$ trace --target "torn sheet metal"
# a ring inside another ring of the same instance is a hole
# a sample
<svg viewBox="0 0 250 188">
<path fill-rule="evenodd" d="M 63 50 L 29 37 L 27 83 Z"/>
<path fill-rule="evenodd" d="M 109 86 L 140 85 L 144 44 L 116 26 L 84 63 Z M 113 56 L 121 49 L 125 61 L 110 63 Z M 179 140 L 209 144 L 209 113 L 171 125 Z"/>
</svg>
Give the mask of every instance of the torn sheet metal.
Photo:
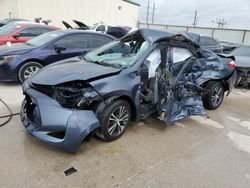
<svg viewBox="0 0 250 188">
<path fill-rule="evenodd" d="M 161 117 L 164 122 L 168 125 L 170 125 L 177 121 L 181 120 L 190 116 L 197 115 L 207 115 L 203 106 L 203 102 L 202 101 L 201 96 L 195 96 L 190 97 L 187 97 L 183 99 L 179 100 L 175 99 L 165 103 L 164 100 L 161 108 L 162 112 Z"/>
</svg>

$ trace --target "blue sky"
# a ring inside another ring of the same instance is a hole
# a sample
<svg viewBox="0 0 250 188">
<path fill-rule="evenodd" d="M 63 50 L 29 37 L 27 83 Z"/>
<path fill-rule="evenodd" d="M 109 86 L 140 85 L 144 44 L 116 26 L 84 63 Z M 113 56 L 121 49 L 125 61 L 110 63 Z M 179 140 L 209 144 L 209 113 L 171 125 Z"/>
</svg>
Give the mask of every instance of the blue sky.
<svg viewBox="0 0 250 188">
<path fill-rule="evenodd" d="M 150 11 L 149 20 L 151 23 L 152 17 L 152 12 L 153 2 L 155 2 L 155 16 L 154 23 L 158 23 L 180 25 L 191 25 L 193 22 L 194 16 L 196 9 L 198 12 L 197 16 L 198 18 L 197 26 L 216 26 L 216 21 L 223 18 L 226 20 L 225 28 L 229 28 L 250 29 L 250 0 L 195 0 L 150 0 Z M 147 5 L 148 1 L 146 0 L 135 0 L 141 4 L 139 15 L 139 20 L 145 23 L 146 19 Z"/>
</svg>

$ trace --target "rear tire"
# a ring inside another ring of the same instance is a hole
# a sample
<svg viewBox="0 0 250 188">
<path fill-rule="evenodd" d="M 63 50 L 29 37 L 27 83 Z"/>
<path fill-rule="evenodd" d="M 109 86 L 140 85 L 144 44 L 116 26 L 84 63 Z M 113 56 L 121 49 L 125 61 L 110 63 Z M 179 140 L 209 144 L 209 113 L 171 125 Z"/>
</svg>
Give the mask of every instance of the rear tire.
<svg viewBox="0 0 250 188">
<path fill-rule="evenodd" d="M 18 72 L 18 78 L 21 83 L 22 83 L 27 79 L 31 77 L 31 76 L 35 74 L 42 68 L 44 67 L 39 63 L 35 62 L 28 62 L 26 63 L 20 67 L 19 71 Z"/>
<path fill-rule="evenodd" d="M 202 98 L 203 100 L 203 104 L 206 109 L 210 110 L 214 110 L 218 108 L 221 104 L 223 102 L 224 96 L 224 88 L 221 82 L 211 81 L 209 81 L 205 88 L 210 91 Z"/>
<path fill-rule="evenodd" d="M 113 141 L 121 137 L 125 131 L 131 118 L 131 109 L 130 105 L 127 101 L 121 100 L 116 100 L 112 102 L 102 111 L 104 112 L 100 115 L 99 119 L 101 123 L 101 128 L 95 131 L 96 135 L 106 141 Z"/>
</svg>

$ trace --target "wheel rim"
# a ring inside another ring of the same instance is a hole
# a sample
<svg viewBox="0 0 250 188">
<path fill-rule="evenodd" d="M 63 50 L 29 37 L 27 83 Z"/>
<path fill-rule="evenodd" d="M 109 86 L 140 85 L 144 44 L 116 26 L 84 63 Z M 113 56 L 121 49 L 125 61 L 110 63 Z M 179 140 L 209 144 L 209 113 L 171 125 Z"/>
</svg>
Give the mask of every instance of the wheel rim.
<svg viewBox="0 0 250 188">
<path fill-rule="evenodd" d="M 35 66 L 29 66 L 26 70 L 25 68 L 24 75 L 24 79 L 26 80 L 27 79 L 38 72 L 40 69 L 39 67 Z"/>
<path fill-rule="evenodd" d="M 214 106 L 218 106 L 222 101 L 223 97 L 223 88 L 222 88 L 218 86 L 214 89 L 214 91 L 212 95 L 212 103 Z"/>
<path fill-rule="evenodd" d="M 108 120 L 108 131 L 111 136 L 119 136 L 125 129 L 129 121 L 129 113 L 127 108 L 123 106 L 120 106 L 113 111 Z"/>
</svg>

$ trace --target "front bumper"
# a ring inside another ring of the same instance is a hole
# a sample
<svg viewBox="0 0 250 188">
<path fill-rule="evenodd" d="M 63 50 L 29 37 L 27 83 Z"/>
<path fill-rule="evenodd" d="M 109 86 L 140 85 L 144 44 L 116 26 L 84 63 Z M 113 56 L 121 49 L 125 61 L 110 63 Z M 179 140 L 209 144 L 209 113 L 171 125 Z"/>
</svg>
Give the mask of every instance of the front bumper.
<svg viewBox="0 0 250 188">
<path fill-rule="evenodd" d="M 93 111 L 87 110 L 82 110 L 70 109 L 64 108 L 58 104 L 55 100 L 31 88 L 24 91 L 26 97 L 22 103 L 21 114 L 21 120 L 26 130 L 33 136 L 40 140 L 52 145 L 56 147 L 67 151 L 71 153 L 75 153 L 78 149 L 80 145 L 87 135 L 97 128 L 100 127 L 100 123 Z"/>
</svg>

